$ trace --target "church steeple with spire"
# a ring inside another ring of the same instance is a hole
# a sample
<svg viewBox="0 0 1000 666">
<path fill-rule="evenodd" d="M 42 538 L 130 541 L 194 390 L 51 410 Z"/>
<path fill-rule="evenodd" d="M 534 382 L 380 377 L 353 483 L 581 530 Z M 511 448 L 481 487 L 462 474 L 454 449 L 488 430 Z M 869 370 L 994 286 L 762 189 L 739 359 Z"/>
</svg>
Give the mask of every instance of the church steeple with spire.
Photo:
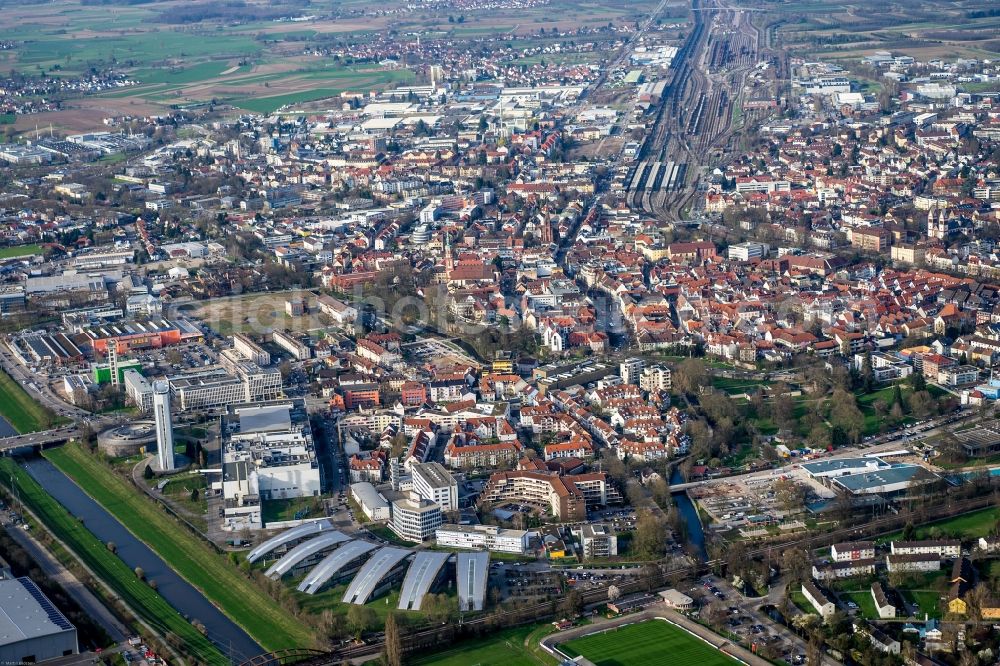
<svg viewBox="0 0 1000 666">
<path fill-rule="evenodd" d="M 454 260 L 450 240 L 450 233 L 445 229 L 445 246 L 444 250 L 445 258 L 444 256 L 445 264 L 446 274 L 450 274 L 454 268 Z"/>
</svg>

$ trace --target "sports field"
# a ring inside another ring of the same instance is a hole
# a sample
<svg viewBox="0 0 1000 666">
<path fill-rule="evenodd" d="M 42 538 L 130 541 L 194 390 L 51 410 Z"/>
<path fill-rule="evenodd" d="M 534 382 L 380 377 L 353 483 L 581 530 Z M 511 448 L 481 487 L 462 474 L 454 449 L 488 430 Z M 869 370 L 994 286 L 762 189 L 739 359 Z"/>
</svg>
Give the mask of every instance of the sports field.
<svg viewBox="0 0 1000 666">
<path fill-rule="evenodd" d="M 539 646 L 539 641 L 555 629 L 551 624 L 545 624 L 504 630 L 476 639 L 467 639 L 451 645 L 439 652 L 408 658 L 407 662 L 413 666 L 555 666 L 558 662 Z"/>
<path fill-rule="evenodd" d="M 22 245 L 0 248 L 0 259 L 5 259 L 18 257 L 29 256 L 42 253 L 42 249 L 40 245 L 36 244 Z M 13 114 L 6 114 L 10 116 L 10 122 L 14 122 Z M 0 123 L 2 123 L 2 117 L 0 117 Z"/>
<path fill-rule="evenodd" d="M 583 656 L 598 666 L 733 666 L 740 663 L 695 637 L 670 623 L 659 620 L 649 620 L 610 631 L 594 634 L 570 641 L 558 647 L 570 657 Z"/>
</svg>

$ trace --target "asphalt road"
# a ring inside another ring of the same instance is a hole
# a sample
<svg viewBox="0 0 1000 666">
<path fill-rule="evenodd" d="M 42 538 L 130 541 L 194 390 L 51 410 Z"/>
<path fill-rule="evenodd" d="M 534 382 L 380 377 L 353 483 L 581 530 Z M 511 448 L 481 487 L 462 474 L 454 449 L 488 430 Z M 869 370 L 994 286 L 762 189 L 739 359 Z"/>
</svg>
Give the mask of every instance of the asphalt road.
<svg viewBox="0 0 1000 666">
<path fill-rule="evenodd" d="M 126 640 L 130 634 L 127 628 L 105 607 L 103 603 L 37 541 L 32 534 L 5 521 L 4 526 L 8 533 L 28 554 L 38 565 L 45 575 L 59 584 L 87 615 L 99 623 L 117 644 Z"/>
</svg>

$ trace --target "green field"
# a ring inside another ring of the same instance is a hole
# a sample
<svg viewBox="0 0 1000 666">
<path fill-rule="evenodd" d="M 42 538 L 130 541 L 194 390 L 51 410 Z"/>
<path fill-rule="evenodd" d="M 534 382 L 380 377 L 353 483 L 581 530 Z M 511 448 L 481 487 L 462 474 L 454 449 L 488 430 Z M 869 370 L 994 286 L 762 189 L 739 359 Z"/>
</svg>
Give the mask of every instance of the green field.
<svg viewBox="0 0 1000 666">
<path fill-rule="evenodd" d="M 879 619 L 878 613 L 870 590 L 862 590 L 864 591 L 841 592 L 839 596 L 845 601 L 852 601 L 858 605 L 860 615 L 866 619 Z"/>
<path fill-rule="evenodd" d="M 476 639 L 467 639 L 450 646 L 444 651 L 422 656 L 408 657 L 407 662 L 410 666 L 555 666 L 558 662 L 539 647 L 538 641 L 555 630 L 552 625 L 537 625 L 504 630 Z"/>
<path fill-rule="evenodd" d="M 932 590 L 900 590 L 900 593 L 907 602 L 916 605 L 918 609 L 914 616 L 922 619 L 925 614 L 932 618 L 941 618 L 941 613 L 940 594 Z"/>
<path fill-rule="evenodd" d="M 257 587 L 245 579 L 223 556 L 162 511 L 152 502 L 75 443 L 46 452 L 46 457 L 79 485 L 136 536 L 147 544 L 189 582 L 268 650 L 296 647 L 311 646 L 315 639 L 309 630 Z"/>
<path fill-rule="evenodd" d="M 21 434 L 44 430 L 65 422 L 64 418 L 58 417 L 48 409 L 36 401 L 7 373 L 0 371 L 0 414 Z"/>
<path fill-rule="evenodd" d="M 1 457 L 0 472 L 4 484 L 9 486 L 13 477 L 21 501 L 37 515 L 47 529 L 70 548 L 96 576 L 121 597 L 134 612 L 162 635 L 171 633 L 180 638 L 188 651 L 200 661 L 210 664 L 225 664 L 229 661 L 192 625 L 177 611 L 147 584 L 137 579 L 134 572 L 120 559 L 110 553 L 105 545 L 100 541 L 9 457 Z"/>
<path fill-rule="evenodd" d="M 4 259 L 41 254 L 43 251 L 40 245 L 36 244 L 32 244 L 28 245 L 13 246 L 0 248 L 0 259 Z"/>
<path fill-rule="evenodd" d="M 228 61 L 210 61 L 183 68 L 155 69 L 145 69 L 134 72 L 132 76 L 144 84 L 188 84 L 215 78 L 232 67 Z M 231 73 L 234 74 L 248 71 L 249 67 L 244 66 Z"/>
<path fill-rule="evenodd" d="M 788 594 L 789 598 L 796 607 L 803 612 L 808 614 L 810 613 L 815 614 L 816 610 L 806 598 L 800 589 L 791 589 Z"/>
<path fill-rule="evenodd" d="M 560 649 L 572 658 L 581 655 L 599 666 L 689 666 L 695 664 L 702 666 L 733 666 L 738 662 L 680 628 L 661 620 L 650 620 L 613 630 L 576 639 L 561 645 Z"/>
<path fill-rule="evenodd" d="M 933 533 L 966 540 L 978 539 L 989 534 L 1000 518 L 1000 507 L 993 507 L 921 525 L 915 529 L 915 538 L 920 539 L 930 538 Z M 902 533 L 898 532 L 882 537 L 879 541 L 886 542 L 900 539 Z"/>
</svg>

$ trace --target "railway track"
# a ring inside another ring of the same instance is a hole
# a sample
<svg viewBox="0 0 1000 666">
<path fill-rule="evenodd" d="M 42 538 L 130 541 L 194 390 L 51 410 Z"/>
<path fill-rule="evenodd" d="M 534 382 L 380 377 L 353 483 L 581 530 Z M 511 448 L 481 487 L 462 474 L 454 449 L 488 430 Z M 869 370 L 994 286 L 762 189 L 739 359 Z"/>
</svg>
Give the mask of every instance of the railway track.
<svg viewBox="0 0 1000 666">
<path fill-rule="evenodd" d="M 748 12 L 727 6 L 724 0 L 696 0 L 692 3 L 693 27 L 671 64 L 669 78 L 652 127 L 646 137 L 627 187 L 626 202 L 629 207 L 669 221 L 679 221 L 682 212 L 692 201 L 701 168 L 710 165 L 713 152 L 725 146 L 733 134 L 734 105 L 742 104 L 744 81 L 757 62 L 761 35 Z M 670 171 L 664 172 L 671 163 Z"/>
<path fill-rule="evenodd" d="M 745 557 L 759 560 L 775 558 L 790 548 L 800 548 L 809 551 L 843 541 L 870 539 L 902 529 L 907 522 L 921 523 L 928 520 L 956 516 L 994 506 L 996 499 L 993 493 L 964 499 L 945 498 L 940 502 L 922 508 L 902 511 L 860 524 L 847 524 L 828 532 L 810 534 L 801 538 L 751 548 L 744 552 Z M 436 647 L 465 636 L 472 636 L 489 631 L 499 626 L 511 627 L 534 622 L 556 616 L 558 600 L 552 600 L 501 610 L 454 624 L 441 625 L 408 634 L 402 639 L 406 652 Z M 644 570 L 634 581 L 614 583 L 623 594 L 648 591 L 668 584 L 679 577 L 693 578 L 726 564 L 723 559 L 666 568 L 660 563 L 652 563 L 655 569 Z M 383 648 L 381 640 L 362 646 L 347 646 L 301 663 L 319 666 L 340 664 L 347 660 L 379 654 Z M 580 591 L 583 603 L 589 606 L 607 601 L 607 588 Z"/>
</svg>

